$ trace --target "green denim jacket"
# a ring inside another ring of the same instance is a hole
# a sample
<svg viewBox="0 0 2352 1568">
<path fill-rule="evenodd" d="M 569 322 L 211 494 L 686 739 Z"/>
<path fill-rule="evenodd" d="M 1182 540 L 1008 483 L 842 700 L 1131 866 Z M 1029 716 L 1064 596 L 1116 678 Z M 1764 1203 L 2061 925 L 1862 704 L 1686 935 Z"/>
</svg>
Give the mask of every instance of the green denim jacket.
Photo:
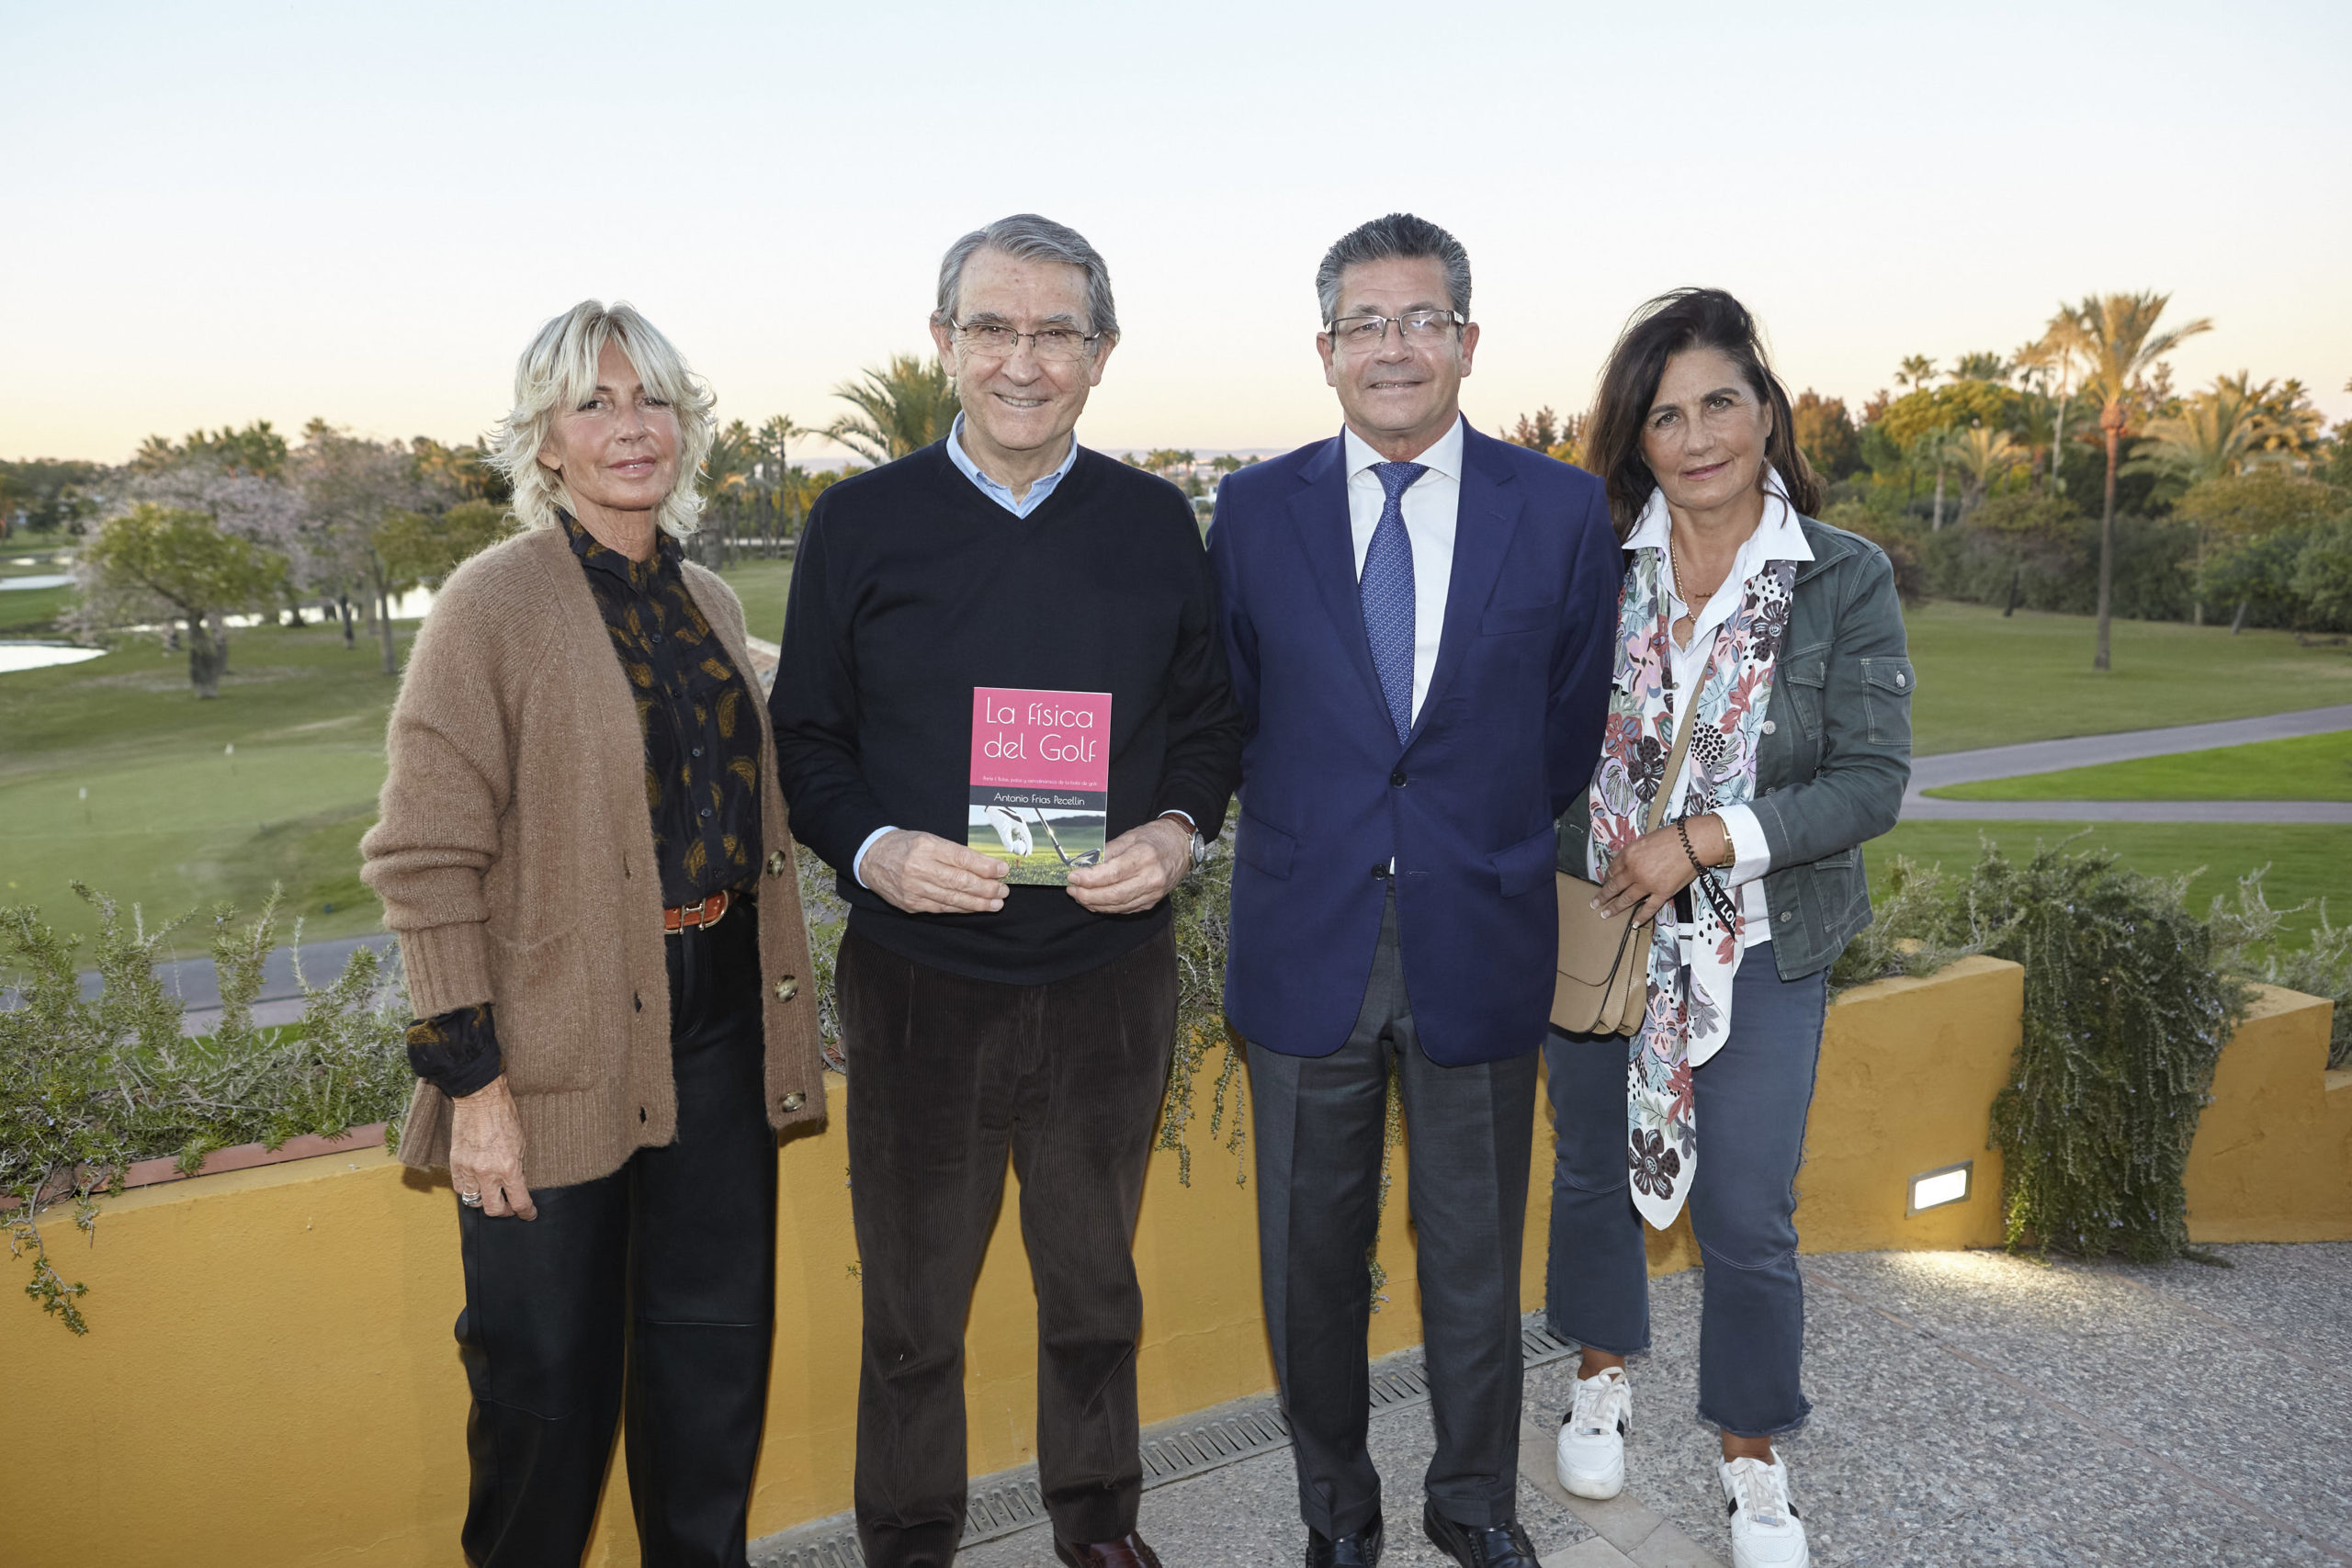
<svg viewBox="0 0 2352 1568">
<path fill-rule="evenodd" d="M 1794 584 L 1788 635 L 1779 657 L 1758 756 L 1754 809 L 1772 857 L 1764 882 L 1777 971 L 1786 980 L 1826 968 L 1871 918 L 1861 844 L 1894 827 L 1910 773 L 1912 694 L 1916 686 L 1892 567 L 1881 547 L 1860 536 L 1805 518 L 1799 520 L 1815 559 L 1800 565 Z M 1572 875 L 1588 876 L 1589 802 L 1581 795 L 1558 822 L 1558 867 Z"/>
</svg>

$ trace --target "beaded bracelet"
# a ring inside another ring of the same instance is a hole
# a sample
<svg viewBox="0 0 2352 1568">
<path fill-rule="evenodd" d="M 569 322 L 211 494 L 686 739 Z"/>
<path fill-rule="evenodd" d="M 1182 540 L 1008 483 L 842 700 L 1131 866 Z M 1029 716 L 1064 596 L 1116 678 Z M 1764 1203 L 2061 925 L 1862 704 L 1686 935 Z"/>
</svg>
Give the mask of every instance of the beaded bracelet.
<svg viewBox="0 0 2352 1568">
<path fill-rule="evenodd" d="M 1679 818 L 1675 823 L 1681 844 L 1697 875 L 1703 875 L 1708 869 L 1697 855 L 1687 830 L 1687 818 Z"/>
<path fill-rule="evenodd" d="M 1682 846 L 1694 869 L 1694 883 L 1699 886 L 1721 922 L 1728 929 L 1734 926 L 1733 913 L 1725 897 L 1715 883 L 1709 881 L 1706 874 L 1709 869 L 1697 856 L 1687 831 L 1687 818 L 1678 818 L 1675 823 Z"/>
</svg>

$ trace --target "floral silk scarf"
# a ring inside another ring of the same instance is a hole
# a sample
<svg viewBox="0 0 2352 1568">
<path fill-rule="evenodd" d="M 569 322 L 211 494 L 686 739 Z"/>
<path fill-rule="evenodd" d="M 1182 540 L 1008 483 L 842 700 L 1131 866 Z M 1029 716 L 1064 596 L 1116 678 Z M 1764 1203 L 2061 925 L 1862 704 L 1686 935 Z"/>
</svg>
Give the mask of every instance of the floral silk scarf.
<svg viewBox="0 0 2352 1568">
<path fill-rule="evenodd" d="M 1628 1158 L 1636 1209 L 1653 1227 L 1667 1230 L 1686 1200 L 1699 1161 L 1691 1072 L 1719 1050 L 1727 1035 L 1745 922 L 1736 895 L 1711 870 L 1714 897 L 1695 882 L 1683 897 L 1690 918 L 1681 921 L 1671 906 L 1656 922 L 1649 958 L 1646 1014 L 1628 1050 Z M 1601 757 L 1590 792 L 1590 858 L 1593 879 L 1604 881 L 1608 862 L 1640 834 L 1652 800 L 1674 783 L 1664 776 L 1679 716 L 1669 660 L 1671 600 L 1661 591 L 1666 552 L 1645 547 L 1627 568 L 1621 594 L 1620 645 Z M 1717 629 L 1696 691 L 1684 813 L 1693 817 L 1754 798 L 1758 745 L 1772 687 L 1777 653 L 1786 634 L 1796 562 L 1768 561 L 1740 586 L 1741 604 Z"/>
</svg>

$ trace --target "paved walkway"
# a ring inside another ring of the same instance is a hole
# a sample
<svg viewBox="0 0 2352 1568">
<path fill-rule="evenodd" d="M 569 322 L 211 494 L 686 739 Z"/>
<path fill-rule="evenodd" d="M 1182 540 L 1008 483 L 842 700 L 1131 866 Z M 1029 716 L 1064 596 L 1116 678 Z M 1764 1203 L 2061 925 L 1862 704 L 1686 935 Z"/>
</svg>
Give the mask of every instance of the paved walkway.
<svg viewBox="0 0 2352 1568">
<path fill-rule="evenodd" d="M 1997 1253 L 1880 1253 L 1806 1257 L 1808 1426 L 1781 1443 L 1817 1564 L 1897 1568 L 2074 1568 L 2085 1563 L 2352 1564 L 2352 1470 L 2342 1458 L 2343 1416 L 2352 1408 L 2352 1243 L 2218 1248 L 2233 1267 L 2040 1264 Z M 1727 1529 L 1713 1467 L 1714 1438 L 1693 1416 L 1701 1274 L 1695 1269 L 1653 1282 L 1654 1352 L 1634 1362 L 1636 1404 L 1626 1495 L 1604 1506 L 1568 1498 L 1551 1478 L 1551 1441 L 1573 1374 L 1566 1359 L 1532 1370 L 1527 1381 L 1519 1506 L 1547 1568 L 1695 1568 L 1729 1561 Z M 1139 1526 L 1170 1568 L 1271 1568 L 1297 1562 L 1303 1542 L 1290 1450 L 1281 1448 L 1147 1490 Z M 1445 1568 L 1419 1531 L 1419 1473 L 1433 1446 L 1426 1402 L 1398 1405 L 1374 1416 L 1370 1447 L 1385 1482 L 1394 1568 Z M 965 1568 L 1026 1568 L 1053 1562 L 1046 1526 L 1034 1526 L 971 1547 L 958 1558 Z M 808 1562 L 847 1522 L 835 1519 L 755 1544 L 753 1563 Z"/>
<path fill-rule="evenodd" d="M 1953 785 L 2352 729 L 2352 704 L 2245 719 L 2074 738 L 1916 758 L 1901 813 L 1903 819 L 2327 823 L 2352 823 L 2352 802 L 2242 801 L 2189 801 L 1941 800 L 1928 797 L 1925 791 Z"/>
</svg>

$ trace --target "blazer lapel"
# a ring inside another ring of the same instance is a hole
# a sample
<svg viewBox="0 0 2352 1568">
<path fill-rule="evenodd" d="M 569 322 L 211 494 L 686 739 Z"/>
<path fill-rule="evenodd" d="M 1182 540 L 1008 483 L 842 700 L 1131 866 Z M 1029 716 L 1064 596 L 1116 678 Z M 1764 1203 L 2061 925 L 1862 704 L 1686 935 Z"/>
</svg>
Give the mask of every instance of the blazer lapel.
<svg viewBox="0 0 2352 1568">
<path fill-rule="evenodd" d="M 1334 437 L 1300 468 L 1301 485 L 1291 500 L 1290 510 L 1297 539 L 1306 557 L 1308 578 L 1334 622 L 1341 656 L 1354 667 L 1384 732 L 1393 733 L 1385 699 L 1373 661 L 1363 620 L 1340 440 Z"/>
<path fill-rule="evenodd" d="M 1413 738 L 1418 739 L 1461 667 L 1502 567 L 1524 501 L 1507 463 L 1496 460 L 1488 448 L 1500 444 L 1465 427 L 1463 479 L 1460 489 L 1453 555 L 1439 653 L 1429 686 L 1415 719 Z"/>
</svg>

